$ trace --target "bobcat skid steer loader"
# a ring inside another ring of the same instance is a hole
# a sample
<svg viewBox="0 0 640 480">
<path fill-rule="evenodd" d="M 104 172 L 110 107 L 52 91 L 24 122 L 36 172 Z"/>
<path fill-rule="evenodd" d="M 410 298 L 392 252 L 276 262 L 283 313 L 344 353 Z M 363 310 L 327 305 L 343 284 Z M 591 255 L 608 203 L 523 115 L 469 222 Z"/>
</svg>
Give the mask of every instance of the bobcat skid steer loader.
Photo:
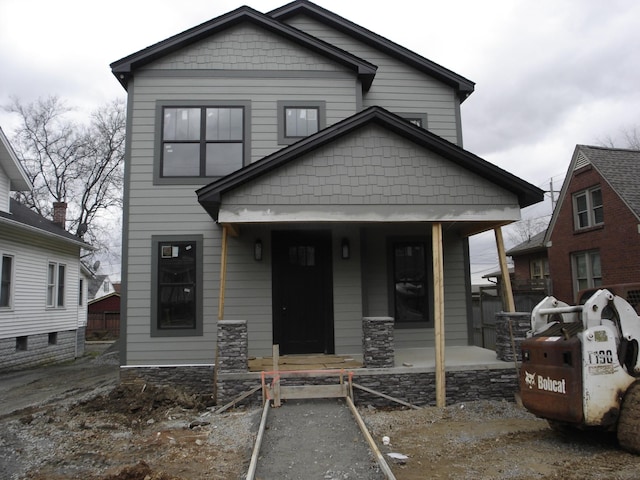
<svg viewBox="0 0 640 480">
<path fill-rule="evenodd" d="M 522 344 L 522 366 L 520 370 L 520 393 L 523 405 L 534 414 L 548 420 L 553 429 L 569 426 L 586 429 L 594 428 L 616 432 L 619 443 L 625 449 L 640 455 L 640 360 L 639 356 L 640 318 L 634 309 L 623 298 L 615 296 L 605 288 L 594 293 L 584 305 L 570 306 L 550 296 L 541 301 L 532 311 L 531 328 Z"/>
</svg>

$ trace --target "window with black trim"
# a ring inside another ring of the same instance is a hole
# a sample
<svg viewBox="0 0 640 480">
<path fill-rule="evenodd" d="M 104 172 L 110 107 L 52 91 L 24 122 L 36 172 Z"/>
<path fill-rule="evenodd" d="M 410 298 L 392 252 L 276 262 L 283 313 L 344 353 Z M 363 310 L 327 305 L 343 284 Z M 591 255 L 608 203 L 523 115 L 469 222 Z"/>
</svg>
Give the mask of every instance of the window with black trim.
<svg viewBox="0 0 640 480">
<path fill-rule="evenodd" d="M 326 103 L 323 101 L 278 101 L 278 138 L 279 144 L 290 144 L 317 132 L 325 127 L 325 108 Z"/>
<path fill-rule="evenodd" d="M 221 177 L 243 167 L 245 152 L 245 106 L 166 106 L 162 109 L 162 148 L 160 174 L 160 178 L 181 177 Z"/>
<path fill-rule="evenodd" d="M 1 255 L 0 260 L 0 307 L 10 308 L 12 306 L 13 296 L 12 286 L 13 284 L 13 256 L 7 255 Z"/>
<path fill-rule="evenodd" d="M 152 303 L 152 335 L 159 336 L 202 335 L 202 270 L 200 264 L 202 260 L 202 236 L 179 236 L 177 237 L 153 237 L 152 246 L 154 253 L 154 263 L 152 269 L 153 282 Z"/>
<path fill-rule="evenodd" d="M 600 187 L 595 187 L 573 194 L 574 220 L 575 230 L 577 230 L 596 226 L 604 223 L 603 212 L 603 207 L 602 192 Z"/>
<path fill-rule="evenodd" d="M 425 242 L 417 241 L 394 241 L 391 247 L 391 263 L 393 283 L 393 291 L 394 317 L 397 324 L 411 325 L 428 323 L 430 319 L 430 303 L 428 259 L 428 252 Z"/>
</svg>

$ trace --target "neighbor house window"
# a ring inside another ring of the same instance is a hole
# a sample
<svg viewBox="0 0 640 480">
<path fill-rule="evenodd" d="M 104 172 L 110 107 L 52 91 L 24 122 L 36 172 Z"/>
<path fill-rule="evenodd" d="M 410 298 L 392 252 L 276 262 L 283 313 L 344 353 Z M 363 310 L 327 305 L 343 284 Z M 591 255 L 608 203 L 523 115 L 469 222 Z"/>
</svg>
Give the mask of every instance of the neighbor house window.
<svg viewBox="0 0 640 480">
<path fill-rule="evenodd" d="M 394 317 L 397 324 L 413 325 L 428 322 L 430 318 L 428 272 L 427 266 L 428 260 L 428 253 L 425 242 L 409 241 L 392 242 L 391 255 L 393 286 Z"/>
<path fill-rule="evenodd" d="M 49 263 L 47 273 L 47 307 L 63 307 L 64 305 L 66 273 L 66 269 L 65 265 L 56 263 Z"/>
<path fill-rule="evenodd" d="M 84 280 L 81 278 L 79 281 L 79 290 L 78 301 L 78 305 L 81 306 L 83 305 L 84 293 Z"/>
<path fill-rule="evenodd" d="M 530 269 L 531 279 L 544 279 L 549 277 L 549 268 L 548 259 L 537 259 L 531 260 L 530 265 Z"/>
<path fill-rule="evenodd" d="M 325 127 L 325 101 L 307 102 L 292 102 L 278 101 L 278 140 L 280 144 L 290 144 L 317 132 Z"/>
<path fill-rule="evenodd" d="M 180 236 L 171 238 L 163 237 L 154 237 L 152 242 L 154 253 L 154 267 L 152 273 L 153 278 L 152 313 L 154 320 L 152 324 L 152 336 L 169 336 L 202 335 L 202 236 L 190 237 L 184 237 Z"/>
<path fill-rule="evenodd" d="M 600 186 L 579 192 L 573 195 L 574 219 L 575 229 L 582 229 L 600 225 L 604 222 L 603 213 L 603 209 L 602 192 Z"/>
<path fill-rule="evenodd" d="M 211 106 L 162 106 L 162 120 L 160 172 L 159 178 L 194 177 L 221 177 L 241 168 L 244 164 L 246 142 L 245 107 L 241 105 Z"/>
<path fill-rule="evenodd" d="M 600 257 L 599 252 L 594 250 L 576 253 L 572 255 L 572 264 L 574 283 L 576 289 L 576 293 L 582 289 L 596 287 L 602 285 L 602 279 Z"/>
<path fill-rule="evenodd" d="M 13 280 L 13 256 L 7 255 L 3 255 L 0 259 L 1 262 L 0 267 L 0 307 L 11 307 L 13 294 L 12 290 Z"/>
</svg>

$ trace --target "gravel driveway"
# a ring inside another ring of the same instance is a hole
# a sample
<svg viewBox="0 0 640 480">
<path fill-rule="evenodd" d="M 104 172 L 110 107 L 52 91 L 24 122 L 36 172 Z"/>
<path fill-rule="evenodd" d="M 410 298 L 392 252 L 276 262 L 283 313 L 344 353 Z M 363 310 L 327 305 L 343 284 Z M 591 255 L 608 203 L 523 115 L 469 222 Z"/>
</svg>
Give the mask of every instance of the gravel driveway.
<svg viewBox="0 0 640 480">
<path fill-rule="evenodd" d="M 355 479 L 384 480 L 385 476 L 381 471 L 352 414 L 344 400 L 309 400 L 287 401 L 279 408 L 270 408 L 256 473 L 257 479 L 301 480 L 314 479 L 340 480 Z"/>
</svg>

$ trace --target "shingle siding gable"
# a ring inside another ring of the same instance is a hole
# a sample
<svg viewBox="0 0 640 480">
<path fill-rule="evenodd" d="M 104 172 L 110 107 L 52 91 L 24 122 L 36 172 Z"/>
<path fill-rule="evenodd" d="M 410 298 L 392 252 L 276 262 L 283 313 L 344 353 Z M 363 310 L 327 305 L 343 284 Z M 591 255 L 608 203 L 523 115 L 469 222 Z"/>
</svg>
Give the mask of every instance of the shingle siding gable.
<svg viewBox="0 0 640 480">
<path fill-rule="evenodd" d="M 346 71 L 344 67 L 323 56 L 301 46 L 292 41 L 265 30 L 253 24 L 240 24 L 213 35 L 169 54 L 145 67 L 144 70 L 196 70 L 201 69 L 224 70 L 279 70 Z"/>
<path fill-rule="evenodd" d="M 297 162 L 282 167 L 255 181 L 249 183 L 224 196 L 224 205 L 267 205 L 271 204 L 290 205 L 304 204 L 313 205 L 374 205 L 378 204 L 421 205 L 474 205 L 511 206 L 515 201 L 514 196 L 486 180 L 472 174 L 463 168 L 376 125 L 370 125 L 347 137 L 313 152 Z"/>
</svg>

